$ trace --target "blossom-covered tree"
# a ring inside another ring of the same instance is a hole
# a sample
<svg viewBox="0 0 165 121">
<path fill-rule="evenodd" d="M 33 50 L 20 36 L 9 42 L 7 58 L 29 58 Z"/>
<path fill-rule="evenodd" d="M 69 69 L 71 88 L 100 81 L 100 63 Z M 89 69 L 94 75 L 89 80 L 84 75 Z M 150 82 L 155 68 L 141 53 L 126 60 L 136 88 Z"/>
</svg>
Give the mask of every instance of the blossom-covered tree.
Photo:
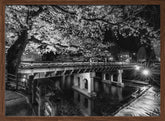
<svg viewBox="0 0 165 121">
<path fill-rule="evenodd" d="M 159 30 L 155 30 L 151 27 L 147 25 L 147 21 L 138 15 L 145 9 L 145 6 L 133 5 L 128 6 L 124 5 L 101 5 L 97 6 L 89 5 L 45 5 L 41 6 L 35 5 L 7 5 L 5 12 L 5 34 L 6 38 L 5 38 L 7 53 L 7 68 L 9 73 L 16 73 L 21 59 L 22 55 L 32 51 L 38 54 L 43 54 L 47 52 L 52 52 L 56 54 L 77 53 L 82 53 L 86 57 L 95 57 L 108 56 L 111 54 L 106 54 L 107 52 L 111 53 L 108 49 L 114 44 L 109 40 L 104 43 L 105 34 L 107 30 L 111 29 L 114 35 L 111 39 L 120 37 L 121 36 L 125 38 L 129 36 L 139 36 L 139 41 L 146 43 L 149 42 L 153 43 L 155 42 L 159 43 Z"/>
</svg>

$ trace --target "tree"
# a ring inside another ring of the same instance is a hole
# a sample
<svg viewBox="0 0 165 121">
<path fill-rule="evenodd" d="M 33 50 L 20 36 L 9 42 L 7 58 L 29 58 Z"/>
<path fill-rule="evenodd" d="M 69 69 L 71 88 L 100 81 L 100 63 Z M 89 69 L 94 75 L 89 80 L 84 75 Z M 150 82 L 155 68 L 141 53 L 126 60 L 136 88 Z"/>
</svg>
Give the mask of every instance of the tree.
<svg viewBox="0 0 165 121">
<path fill-rule="evenodd" d="M 45 5 L 41 6 L 33 5 L 34 6 L 28 5 L 24 6 L 20 5 L 10 5 L 6 7 L 5 25 L 6 27 L 6 47 L 8 47 L 7 56 L 7 68 L 9 73 L 16 73 L 21 59 L 22 54 L 26 54 L 30 51 L 33 51 L 39 54 L 43 54 L 47 52 L 53 52 L 56 54 L 72 53 L 81 52 L 85 57 L 108 56 L 108 54 L 103 53 L 108 51 L 108 48 L 112 46 L 111 41 L 104 42 L 105 34 L 106 30 L 111 29 L 117 39 L 120 35 L 124 37 L 133 36 L 137 36 L 136 32 L 142 27 L 139 25 L 146 23 L 145 20 L 137 15 L 144 10 L 145 6 L 138 6 L 112 5 L 98 6 L 76 5 L 60 5 L 50 5 L 52 6 Z M 144 42 L 150 37 L 145 38 L 140 33 L 138 36 L 141 36 L 141 41 Z M 146 24 L 145 27 L 150 28 Z"/>
</svg>

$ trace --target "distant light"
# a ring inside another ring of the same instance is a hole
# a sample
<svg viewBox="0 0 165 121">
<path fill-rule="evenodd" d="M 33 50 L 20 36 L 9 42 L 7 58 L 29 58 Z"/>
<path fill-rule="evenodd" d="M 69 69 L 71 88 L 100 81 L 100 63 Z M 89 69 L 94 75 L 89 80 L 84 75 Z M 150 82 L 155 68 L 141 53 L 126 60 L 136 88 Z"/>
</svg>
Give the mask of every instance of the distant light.
<svg viewBox="0 0 165 121">
<path fill-rule="evenodd" d="M 137 65 L 135 65 L 135 70 L 139 71 L 141 67 Z"/>
<path fill-rule="evenodd" d="M 150 75 L 150 71 L 148 69 L 144 69 L 142 72 L 142 74 L 146 76 Z"/>
<path fill-rule="evenodd" d="M 110 57 L 109 60 L 112 61 L 115 59 L 112 57 Z"/>
<path fill-rule="evenodd" d="M 22 82 L 26 82 L 26 79 L 24 78 L 23 77 Z"/>
<path fill-rule="evenodd" d="M 130 59 L 128 58 L 124 61 L 126 62 L 130 62 Z"/>
</svg>

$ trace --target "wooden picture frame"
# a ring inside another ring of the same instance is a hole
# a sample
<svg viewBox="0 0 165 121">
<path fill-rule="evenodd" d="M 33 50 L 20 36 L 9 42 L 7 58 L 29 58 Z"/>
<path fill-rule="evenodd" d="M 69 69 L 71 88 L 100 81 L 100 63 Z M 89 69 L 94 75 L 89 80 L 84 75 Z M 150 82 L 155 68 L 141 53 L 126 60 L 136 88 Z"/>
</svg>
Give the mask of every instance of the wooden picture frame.
<svg viewBox="0 0 165 121">
<path fill-rule="evenodd" d="M 57 121 L 55 120 L 62 121 L 112 121 L 125 121 L 129 120 L 134 121 L 164 121 L 165 119 L 165 74 L 164 76 L 165 70 L 165 13 L 165 1 L 163 0 L 0 0 L 0 121 Z M 10 117 L 5 116 L 5 99 L 4 101 L 5 95 L 5 5 L 24 5 L 27 4 L 35 5 L 54 4 L 58 4 L 63 5 L 61 4 L 67 5 L 65 4 L 74 5 L 78 4 L 93 5 L 117 5 L 121 4 L 130 5 L 160 5 L 160 12 L 161 24 L 160 28 L 161 42 L 161 89 L 161 113 L 159 117 L 113 117 L 107 116 L 109 117 L 95 116 L 85 117 L 81 116 L 69 117 L 64 116 L 58 117 L 37 117 L 33 116 L 25 117 L 14 117 L 10 116 Z"/>
</svg>

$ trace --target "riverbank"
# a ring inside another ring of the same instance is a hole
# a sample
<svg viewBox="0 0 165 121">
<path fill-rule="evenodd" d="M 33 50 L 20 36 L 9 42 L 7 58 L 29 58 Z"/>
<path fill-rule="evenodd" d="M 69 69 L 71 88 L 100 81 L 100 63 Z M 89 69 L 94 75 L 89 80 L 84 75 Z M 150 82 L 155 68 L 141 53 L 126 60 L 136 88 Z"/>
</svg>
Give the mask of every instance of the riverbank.
<svg viewBox="0 0 165 121">
<path fill-rule="evenodd" d="M 6 90 L 5 93 L 5 110 L 6 116 L 30 116 L 32 115 L 32 111 L 28 103 L 28 101 L 27 97 L 26 97 L 23 95 L 17 92 Z"/>
<path fill-rule="evenodd" d="M 152 87 L 150 88 L 141 96 L 135 100 L 127 106 L 122 109 L 117 113 L 116 112 L 115 116 L 160 116 L 160 89 L 159 89 L 155 87 Z"/>
</svg>

